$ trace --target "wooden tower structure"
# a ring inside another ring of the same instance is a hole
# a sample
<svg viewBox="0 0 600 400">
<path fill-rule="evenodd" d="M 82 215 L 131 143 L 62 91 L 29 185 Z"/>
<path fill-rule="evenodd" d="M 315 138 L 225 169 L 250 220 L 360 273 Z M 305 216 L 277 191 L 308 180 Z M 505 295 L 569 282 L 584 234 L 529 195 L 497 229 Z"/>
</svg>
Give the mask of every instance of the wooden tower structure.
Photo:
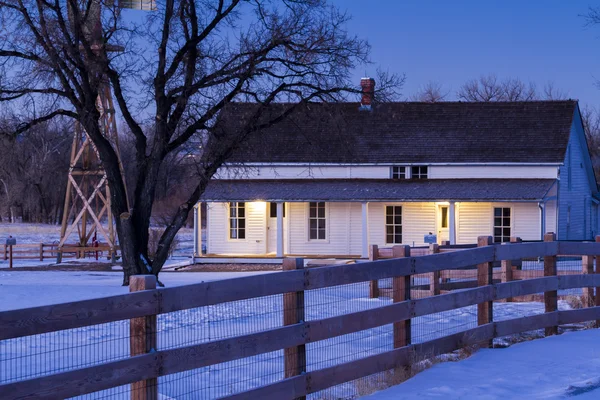
<svg viewBox="0 0 600 400">
<path fill-rule="evenodd" d="M 57 262 L 62 262 L 62 252 L 76 252 L 78 258 L 88 252 L 105 251 L 115 261 L 117 246 L 113 215 L 111 209 L 111 196 L 106 174 L 101 164 L 97 150 L 82 126 L 76 122 L 72 145 L 60 238 L 58 250 Z M 100 114 L 100 124 L 103 134 L 111 143 L 119 159 L 119 164 L 124 181 L 123 167 L 120 160 L 117 126 L 111 88 L 107 79 L 102 79 L 96 104 Z M 88 5 L 86 24 L 83 29 L 88 35 L 93 47 L 110 51 L 123 51 L 115 46 L 107 47 L 103 40 L 101 21 L 103 0 L 93 0 L 82 4 Z M 155 10 L 154 0 L 125 0 L 118 3 L 118 7 L 137 10 Z"/>
</svg>

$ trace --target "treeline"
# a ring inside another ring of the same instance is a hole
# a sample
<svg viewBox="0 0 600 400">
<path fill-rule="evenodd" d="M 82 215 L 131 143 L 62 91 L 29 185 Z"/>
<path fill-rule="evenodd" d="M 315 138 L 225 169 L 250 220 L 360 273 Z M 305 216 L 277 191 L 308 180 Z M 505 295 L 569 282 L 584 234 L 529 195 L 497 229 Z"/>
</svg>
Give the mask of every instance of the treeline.
<svg viewBox="0 0 600 400">
<path fill-rule="evenodd" d="M 5 118 L 0 121 L 0 177 L 0 222 L 27 222 L 60 224 L 62 220 L 74 127 L 71 121 L 58 119 L 37 126 L 26 133 L 16 137 L 9 134 L 14 128 L 10 119 Z M 193 160 L 183 152 L 169 157 L 165 161 L 159 178 L 153 215 L 156 224 L 163 225 L 170 219 L 174 204 L 181 204 L 186 198 L 191 178 L 195 171 Z M 120 130 L 120 149 L 127 182 L 132 182 L 127 189 L 132 190 L 136 177 L 132 137 L 127 131 Z"/>
</svg>

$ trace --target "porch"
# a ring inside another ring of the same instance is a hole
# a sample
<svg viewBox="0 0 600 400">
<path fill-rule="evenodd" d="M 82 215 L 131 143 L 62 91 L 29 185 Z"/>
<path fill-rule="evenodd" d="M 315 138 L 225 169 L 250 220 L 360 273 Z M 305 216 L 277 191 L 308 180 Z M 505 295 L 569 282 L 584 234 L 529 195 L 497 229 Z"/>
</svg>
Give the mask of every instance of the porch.
<svg viewBox="0 0 600 400">
<path fill-rule="evenodd" d="M 552 209 L 552 199 L 544 198 L 554 181 L 553 180 L 478 180 L 480 185 L 473 187 L 473 181 L 445 180 L 399 183 L 392 181 L 379 182 L 350 180 L 346 182 L 318 180 L 307 182 L 302 180 L 264 183 L 255 181 L 216 181 L 216 187 L 205 196 L 207 215 L 206 254 L 201 254 L 201 243 L 196 239 L 195 255 L 217 261 L 221 259 L 238 260 L 261 259 L 268 263 L 287 256 L 317 259 L 366 259 L 369 255 L 369 246 L 375 244 L 383 247 L 401 244 L 417 247 L 426 245 L 428 235 L 438 243 L 447 242 L 451 245 L 475 243 L 478 235 L 493 235 L 497 241 L 507 241 L 510 236 L 519 236 L 526 240 L 540 240 L 544 223 L 551 229 L 557 224 Z M 200 206 L 195 207 L 196 228 L 201 224 Z M 463 188 L 459 196 L 449 197 L 458 188 Z"/>
</svg>

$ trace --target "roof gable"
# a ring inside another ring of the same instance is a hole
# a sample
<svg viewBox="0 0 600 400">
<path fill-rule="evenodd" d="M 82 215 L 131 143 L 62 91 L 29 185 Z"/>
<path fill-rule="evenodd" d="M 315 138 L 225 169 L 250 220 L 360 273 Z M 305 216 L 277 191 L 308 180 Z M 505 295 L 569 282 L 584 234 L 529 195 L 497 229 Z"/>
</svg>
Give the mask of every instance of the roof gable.
<svg viewBox="0 0 600 400">
<path fill-rule="evenodd" d="M 313 103 L 300 107 L 284 120 L 253 135 L 234 152 L 230 161 L 250 163 L 563 163 L 577 101 L 562 101 L 510 102 L 477 103 L 457 102 L 423 103 L 404 102 L 378 104 L 370 111 L 359 111 L 359 103 Z M 249 103 L 234 103 L 220 115 L 218 124 L 226 130 L 236 130 L 257 105 Z M 290 105 L 284 104 L 273 104 L 268 112 L 277 115 Z"/>
</svg>

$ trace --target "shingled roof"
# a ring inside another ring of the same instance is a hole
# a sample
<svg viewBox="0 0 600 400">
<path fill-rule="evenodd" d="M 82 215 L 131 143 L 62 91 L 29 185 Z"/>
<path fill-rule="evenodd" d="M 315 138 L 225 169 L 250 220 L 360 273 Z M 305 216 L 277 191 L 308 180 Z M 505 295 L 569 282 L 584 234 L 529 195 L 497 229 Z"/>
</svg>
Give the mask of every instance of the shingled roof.
<svg viewBox="0 0 600 400">
<path fill-rule="evenodd" d="M 444 200 L 467 201 L 538 201 L 543 199 L 557 180 L 551 179 L 443 179 L 421 180 L 405 180 L 327 179 L 263 180 L 239 180 L 214 180 L 210 182 L 202 196 L 202 201 L 369 201 L 439 201 Z"/>
<path fill-rule="evenodd" d="M 577 101 L 562 101 L 506 102 L 474 103 L 464 102 L 415 103 L 411 102 L 386 103 L 373 106 L 371 111 L 359 111 L 359 103 L 311 104 L 301 107 L 283 121 L 252 136 L 235 151 L 230 161 L 248 163 L 488 163 L 563 163 Z M 220 114 L 219 123 L 225 130 L 237 129 L 257 105 L 249 103 L 234 103 Z M 271 105 L 272 115 L 278 115 L 288 104 Z"/>
</svg>

